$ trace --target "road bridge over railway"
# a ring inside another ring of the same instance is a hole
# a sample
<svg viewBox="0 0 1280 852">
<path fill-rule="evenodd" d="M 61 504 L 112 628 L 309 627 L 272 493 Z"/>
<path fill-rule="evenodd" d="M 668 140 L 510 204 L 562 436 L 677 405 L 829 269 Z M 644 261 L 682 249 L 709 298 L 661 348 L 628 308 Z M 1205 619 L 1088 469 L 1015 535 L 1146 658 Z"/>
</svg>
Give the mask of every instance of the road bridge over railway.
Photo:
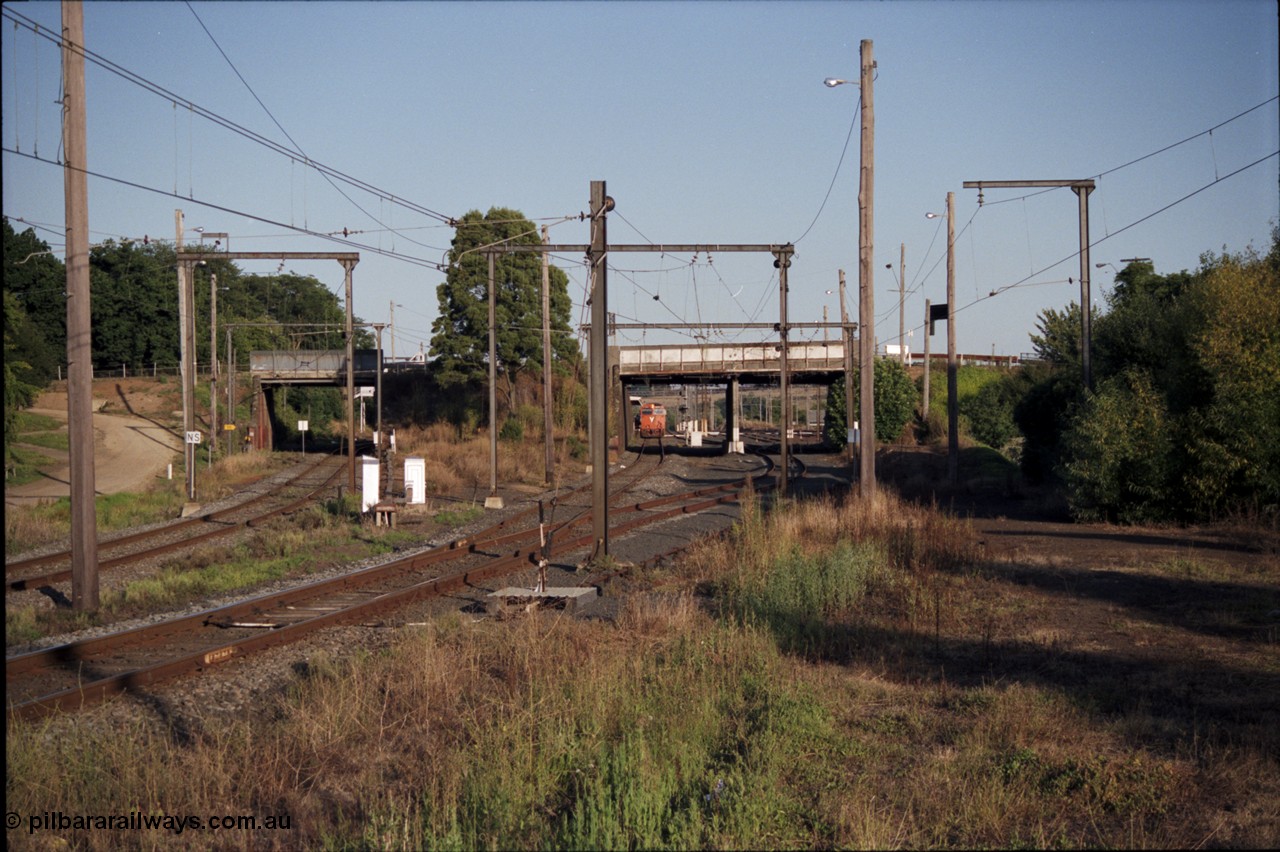
<svg viewBox="0 0 1280 852">
<path fill-rule="evenodd" d="M 725 449 L 729 452 L 741 452 L 739 403 L 743 385 L 772 387 L 781 385 L 783 362 L 780 344 L 776 340 L 756 343 L 717 343 L 616 346 L 609 349 L 610 376 L 620 390 L 623 441 L 629 444 L 634 434 L 634 412 L 630 411 L 633 392 L 644 387 L 643 395 L 654 396 L 654 386 L 675 385 L 724 385 Z M 843 340 L 827 339 L 788 345 L 785 365 L 787 382 L 793 385 L 826 385 L 843 380 L 846 369 L 846 347 Z M 783 416 L 789 429 L 791 424 L 790 416 Z M 856 349 L 850 347 L 850 355 L 856 355 Z"/>
<path fill-rule="evenodd" d="M 251 431 L 247 438 L 256 450 L 273 446 L 274 440 L 272 424 L 274 408 L 274 391 L 277 387 L 295 385 L 346 387 L 349 379 L 354 387 L 369 387 L 378 384 L 380 358 L 378 349 L 356 349 L 352 351 L 350 378 L 348 374 L 348 358 L 346 350 L 268 350 L 250 352 L 249 364 L 252 389 Z"/>
</svg>

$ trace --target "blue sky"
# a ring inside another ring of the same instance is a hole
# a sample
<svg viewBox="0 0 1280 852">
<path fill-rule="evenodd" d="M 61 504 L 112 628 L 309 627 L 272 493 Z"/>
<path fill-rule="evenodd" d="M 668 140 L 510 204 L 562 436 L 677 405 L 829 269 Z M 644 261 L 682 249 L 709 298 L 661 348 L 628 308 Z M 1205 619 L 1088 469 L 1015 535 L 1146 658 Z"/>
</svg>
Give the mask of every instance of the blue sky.
<svg viewBox="0 0 1280 852">
<path fill-rule="evenodd" d="M 858 159 L 857 87 L 824 88 L 823 77 L 857 78 L 860 41 L 873 41 L 875 57 L 875 297 L 879 342 L 897 340 L 899 247 L 905 245 L 906 323 L 919 352 L 925 299 L 945 301 L 945 226 L 923 214 L 944 211 L 946 192 L 956 193 L 957 344 L 963 353 L 1028 353 L 1037 313 L 1079 299 L 1077 200 L 1070 190 L 987 190 L 983 207 L 964 180 L 1098 179 L 1090 201 L 1092 261 L 1122 266 L 1121 258 L 1151 257 L 1159 273 L 1197 268 L 1202 252 L 1267 247 L 1280 210 L 1277 8 L 1272 0 L 1007 2 L 412 3 L 85 3 L 86 45 L 92 52 L 172 94 L 162 98 L 91 63 L 87 70 L 89 168 L 107 177 L 89 179 L 91 238 L 174 238 L 174 209 L 183 208 L 190 242 L 196 227 L 229 233 L 237 251 L 347 251 L 351 247 L 300 233 L 352 231 L 363 257 L 354 274 L 356 315 L 385 323 L 394 301 L 398 356 L 428 344 L 451 230 L 424 210 L 451 216 L 502 205 L 550 226 L 554 243 L 585 243 L 590 182 L 603 179 L 617 204 L 608 235 L 616 243 L 796 243 L 788 311 L 793 322 L 838 320 L 837 270 L 845 269 L 856 320 Z M 3 38 L 3 214 L 39 225 L 38 234 L 61 250 L 62 178 L 59 153 L 59 56 L 54 45 L 13 22 L 10 12 L 58 32 L 58 3 L 5 4 Z M 768 255 L 618 254 L 610 265 L 609 305 L 620 321 L 736 323 L 777 320 L 777 276 Z M 196 115 L 188 102 L 379 190 L 334 189 L 299 156 L 285 157 Z M 562 256 L 579 321 L 586 277 L 579 256 Z M 342 292 L 338 263 L 289 263 Z M 689 340 L 685 334 L 626 332 L 622 344 Z M 1101 306 L 1115 274 L 1106 266 L 1092 271 L 1094 300 Z M 713 339 L 750 340 L 759 332 L 726 331 Z M 279 262 L 244 263 L 248 272 L 271 273 Z"/>
</svg>

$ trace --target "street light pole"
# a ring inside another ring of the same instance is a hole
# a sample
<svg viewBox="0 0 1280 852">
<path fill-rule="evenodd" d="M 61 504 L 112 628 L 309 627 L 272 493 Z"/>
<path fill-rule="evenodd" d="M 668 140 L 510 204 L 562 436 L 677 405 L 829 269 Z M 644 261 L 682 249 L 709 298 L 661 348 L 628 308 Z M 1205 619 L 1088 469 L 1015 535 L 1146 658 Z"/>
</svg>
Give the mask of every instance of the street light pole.
<svg viewBox="0 0 1280 852">
<path fill-rule="evenodd" d="M 874 108 L 873 87 L 876 64 L 873 58 L 873 44 L 871 40 L 863 40 L 860 45 L 860 104 L 861 116 L 859 201 L 859 283 L 860 293 L 859 316 L 860 423 L 859 436 L 859 487 L 861 496 L 870 497 L 875 494 L 874 371 L 875 339 L 873 250 L 874 242 Z M 837 78 L 826 78 L 823 85 L 831 87 L 853 82 Z"/>
<path fill-rule="evenodd" d="M 864 39 L 861 43 L 861 158 L 859 200 L 859 257 L 860 316 L 859 320 L 860 350 L 860 493 L 865 499 L 874 496 L 876 490 L 874 384 L 875 329 L 873 249 L 874 243 L 874 121 L 873 78 L 875 66 L 872 41 Z"/>
</svg>

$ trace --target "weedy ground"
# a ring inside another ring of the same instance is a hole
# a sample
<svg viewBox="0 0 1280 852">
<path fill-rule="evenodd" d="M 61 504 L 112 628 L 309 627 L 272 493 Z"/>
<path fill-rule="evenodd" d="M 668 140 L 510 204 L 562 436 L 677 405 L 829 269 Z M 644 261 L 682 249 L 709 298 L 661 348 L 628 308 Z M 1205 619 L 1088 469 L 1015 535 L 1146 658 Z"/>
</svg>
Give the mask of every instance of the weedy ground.
<svg viewBox="0 0 1280 852">
<path fill-rule="evenodd" d="M 1280 846 L 1279 587 L 1275 557 L 1219 562 L 1206 552 L 1154 563 L 1137 560 L 1096 572 L 1056 555 L 991 558 L 967 522 L 881 494 L 873 500 L 817 501 L 766 514 L 749 498 L 734 534 L 703 543 L 673 566 L 629 571 L 625 583 L 604 583 L 604 594 L 624 594 L 617 620 L 580 620 L 550 612 L 504 621 L 477 621 L 459 614 L 403 631 L 389 648 L 314 661 L 270 712 L 205 726 L 196 737 L 178 738 L 146 721 L 111 731 L 82 717 L 8 726 L 7 801 L 13 811 L 290 814 L 290 831 L 181 836 L 185 845 L 342 848 L 1201 847 Z M 64 836 L 74 847 L 159 847 L 174 838 L 137 832 L 91 831 Z M 9 832 L 10 845 L 36 849 L 44 839 Z"/>
</svg>

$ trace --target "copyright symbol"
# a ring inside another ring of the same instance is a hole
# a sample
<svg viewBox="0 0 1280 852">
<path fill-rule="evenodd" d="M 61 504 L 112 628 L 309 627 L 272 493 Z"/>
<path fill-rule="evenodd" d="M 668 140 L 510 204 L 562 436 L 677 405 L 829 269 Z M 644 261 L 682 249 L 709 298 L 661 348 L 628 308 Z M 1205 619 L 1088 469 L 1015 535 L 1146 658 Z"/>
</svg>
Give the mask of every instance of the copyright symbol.
<svg viewBox="0 0 1280 852">
<path fill-rule="evenodd" d="M 8 812 L 6 815 L 6 827 L 9 829 L 15 829 L 19 827 L 21 823 L 21 816 L 16 812 Z"/>
</svg>

